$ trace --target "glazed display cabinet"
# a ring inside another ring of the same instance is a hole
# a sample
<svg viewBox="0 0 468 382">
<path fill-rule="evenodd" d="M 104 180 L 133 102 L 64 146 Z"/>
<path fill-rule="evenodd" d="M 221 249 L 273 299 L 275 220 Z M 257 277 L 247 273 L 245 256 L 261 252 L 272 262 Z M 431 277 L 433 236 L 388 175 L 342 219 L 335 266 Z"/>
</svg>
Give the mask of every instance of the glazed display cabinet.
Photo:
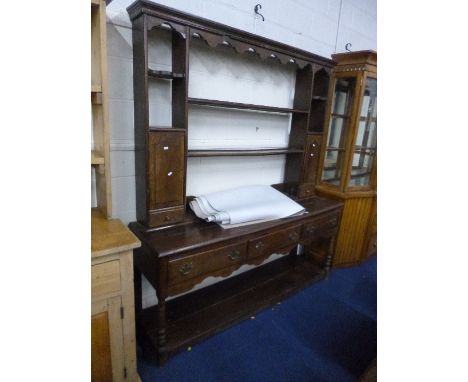
<svg viewBox="0 0 468 382">
<path fill-rule="evenodd" d="M 377 191 L 377 53 L 373 51 L 360 51 L 332 55 L 333 59 L 337 62 L 331 77 L 328 99 L 318 177 L 317 194 L 343 201 L 344 205 L 343 215 L 337 239 L 334 265 L 352 265 L 364 260 L 377 251 L 376 199 Z"/>
</svg>

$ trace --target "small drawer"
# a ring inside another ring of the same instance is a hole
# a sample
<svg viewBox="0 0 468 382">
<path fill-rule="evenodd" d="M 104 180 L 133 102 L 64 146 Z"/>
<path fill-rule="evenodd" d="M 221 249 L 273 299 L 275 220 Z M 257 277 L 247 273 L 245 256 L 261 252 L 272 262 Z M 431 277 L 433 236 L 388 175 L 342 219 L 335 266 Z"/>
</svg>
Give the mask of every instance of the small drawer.
<svg viewBox="0 0 468 382">
<path fill-rule="evenodd" d="M 185 215 L 185 210 L 184 206 L 179 206 L 181 207 L 162 209 L 149 212 L 148 223 L 148 227 L 154 227 L 173 224 L 179 222 L 183 220 Z"/>
<path fill-rule="evenodd" d="M 186 256 L 169 261 L 168 266 L 168 284 L 172 285 L 182 281 L 213 272 L 236 265 L 240 265 L 245 262 L 246 250 L 246 243 L 241 243 L 228 246 Z"/>
<path fill-rule="evenodd" d="M 339 214 L 334 213 L 321 217 L 319 217 L 313 220 L 303 224 L 302 237 L 305 239 L 327 236 L 334 234 L 337 231 L 339 222 Z"/>
<path fill-rule="evenodd" d="M 305 198 L 312 197 L 314 194 L 315 196 L 315 189 L 314 184 L 310 183 L 305 183 L 298 186 L 298 198 L 303 199 L 301 198 Z"/>
<path fill-rule="evenodd" d="M 300 238 L 301 226 L 299 225 L 285 230 L 278 231 L 274 233 L 262 236 L 258 238 L 249 241 L 248 248 L 248 259 L 258 258 L 257 257 L 270 255 L 276 251 L 298 244 Z"/>
<path fill-rule="evenodd" d="M 92 265 L 91 270 L 91 274 L 92 278 L 91 282 L 92 290 L 92 297 L 102 296 L 120 291 L 121 287 L 120 272 L 120 260 L 114 260 L 108 262 Z"/>
</svg>

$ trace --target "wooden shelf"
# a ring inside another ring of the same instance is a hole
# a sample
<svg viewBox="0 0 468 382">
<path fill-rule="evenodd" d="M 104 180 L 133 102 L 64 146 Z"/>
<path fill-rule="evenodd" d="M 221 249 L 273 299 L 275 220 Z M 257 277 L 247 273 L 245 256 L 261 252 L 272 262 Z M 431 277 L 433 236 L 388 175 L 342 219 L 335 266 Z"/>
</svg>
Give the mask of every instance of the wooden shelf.
<svg viewBox="0 0 468 382">
<path fill-rule="evenodd" d="M 182 78 L 186 77 L 184 73 L 176 73 L 168 71 L 157 70 L 149 69 L 148 72 L 148 76 L 150 77 L 164 79 L 173 79 Z"/>
<path fill-rule="evenodd" d="M 280 259 L 237 276 L 170 301 L 166 301 L 167 323 L 167 341 L 166 348 L 170 354 L 186 348 L 214 333 L 219 332 L 282 300 L 286 297 L 300 290 L 325 276 L 324 271 L 316 266 L 304 256 L 289 255 Z M 156 347 L 158 334 L 157 321 L 157 306 L 142 310 L 138 322 L 139 342 L 145 350 L 153 354 Z"/>
<path fill-rule="evenodd" d="M 102 92 L 102 86 L 100 85 L 91 85 L 91 92 L 94 93 L 98 92 Z"/>
<path fill-rule="evenodd" d="M 149 131 L 181 131 L 185 132 L 185 129 L 168 126 L 149 126 Z"/>
<path fill-rule="evenodd" d="M 188 98 L 188 103 L 194 105 L 208 106 L 215 107 L 227 108 L 248 110 L 261 111 L 280 113 L 295 113 L 308 114 L 308 110 L 303 110 L 277 107 L 261 105 L 249 104 L 225 101 L 204 99 L 192 98 Z"/>
<path fill-rule="evenodd" d="M 99 154 L 94 151 L 91 151 L 91 165 L 101 165 L 105 163 L 104 157 L 103 156 Z"/>
<path fill-rule="evenodd" d="M 321 101 L 327 101 L 327 97 L 321 96 L 314 96 L 313 95 L 312 100 Z"/>
<path fill-rule="evenodd" d="M 188 150 L 187 155 L 189 157 L 205 157 L 228 156 L 262 156 L 269 155 L 292 154 L 296 154 L 303 153 L 303 150 L 297 149 L 279 148 L 281 149 L 223 149 L 201 150 Z"/>
</svg>

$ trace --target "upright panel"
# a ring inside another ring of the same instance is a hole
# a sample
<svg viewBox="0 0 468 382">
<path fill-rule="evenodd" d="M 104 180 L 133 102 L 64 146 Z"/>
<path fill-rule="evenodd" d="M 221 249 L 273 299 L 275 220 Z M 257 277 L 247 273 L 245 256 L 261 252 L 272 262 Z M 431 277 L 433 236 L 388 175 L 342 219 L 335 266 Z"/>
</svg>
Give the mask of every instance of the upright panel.
<svg viewBox="0 0 468 382">
<path fill-rule="evenodd" d="M 132 21 L 133 59 L 133 78 L 134 100 L 134 128 L 135 150 L 136 213 L 139 222 L 145 222 L 147 218 L 147 180 L 146 176 L 147 172 L 147 152 L 146 147 L 147 141 L 148 119 L 148 68 L 147 51 L 148 47 L 147 36 L 147 25 L 146 16 L 142 15 Z"/>
</svg>

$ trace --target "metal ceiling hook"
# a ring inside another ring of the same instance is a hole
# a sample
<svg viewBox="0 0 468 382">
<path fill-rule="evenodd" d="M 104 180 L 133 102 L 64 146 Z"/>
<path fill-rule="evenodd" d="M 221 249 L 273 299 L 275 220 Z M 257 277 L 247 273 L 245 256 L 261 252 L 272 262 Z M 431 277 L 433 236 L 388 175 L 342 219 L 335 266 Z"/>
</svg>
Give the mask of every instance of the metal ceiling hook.
<svg viewBox="0 0 468 382">
<path fill-rule="evenodd" d="M 265 21 L 265 20 L 264 16 L 260 13 L 259 14 L 259 9 L 263 9 L 262 8 L 261 4 L 257 4 L 256 6 L 255 4 L 254 11 L 255 13 L 262 17 L 262 20 Z"/>
</svg>

